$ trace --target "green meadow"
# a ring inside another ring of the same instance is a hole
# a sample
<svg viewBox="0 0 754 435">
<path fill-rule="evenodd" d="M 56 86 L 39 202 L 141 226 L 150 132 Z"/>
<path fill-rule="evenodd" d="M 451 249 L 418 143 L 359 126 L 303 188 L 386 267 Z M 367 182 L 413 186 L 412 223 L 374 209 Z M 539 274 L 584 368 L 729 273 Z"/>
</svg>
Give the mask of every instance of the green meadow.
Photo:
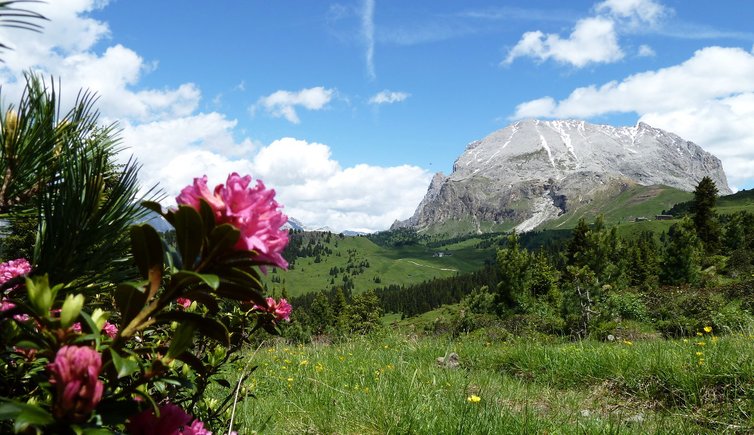
<svg viewBox="0 0 754 435">
<path fill-rule="evenodd" d="M 294 346 L 275 340 L 248 351 L 244 363 L 246 370 L 258 367 L 243 384 L 244 399 L 236 406 L 235 427 L 242 433 L 435 434 L 570 433 L 747 433 L 754 430 L 754 377 L 754 338 L 746 333 L 720 337 L 703 331 L 694 339 L 597 342 L 539 341 L 526 336 L 501 340 L 488 330 L 458 337 L 425 337 L 385 330 L 367 337 L 357 337 L 334 343 L 324 342 Z M 460 357 L 458 368 L 440 366 L 436 359 L 454 352 Z M 240 370 L 228 372 L 228 381 L 237 381 Z"/>
</svg>

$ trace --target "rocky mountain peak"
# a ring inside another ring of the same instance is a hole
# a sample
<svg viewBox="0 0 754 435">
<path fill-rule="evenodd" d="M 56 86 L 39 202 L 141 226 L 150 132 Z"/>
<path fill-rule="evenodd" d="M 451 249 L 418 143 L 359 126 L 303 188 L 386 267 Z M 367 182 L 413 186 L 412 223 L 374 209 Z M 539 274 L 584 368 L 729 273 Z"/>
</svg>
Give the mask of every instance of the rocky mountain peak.
<svg viewBox="0 0 754 435">
<path fill-rule="evenodd" d="M 479 140 L 469 143 L 455 162 L 451 175 L 437 174 L 430 184 L 427 194 L 411 218 L 393 225 L 421 228 L 451 220 L 470 220 L 476 222 L 528 224 L 519 229 L 528 229 L 569 210 L 567 205 L 585 202 L 614 183 L 650 185 L 666 185 L 691 192 L 702 177 L 711 176 L 722 194 L 730 192 L 720 161 L 697 145 L 674 134 L 641 122 L 634 126 L 621 127 L 593 124 L 580 120 L 557 120 L 547 121 L 531 119 L 518 121 Z"/>
</svg>

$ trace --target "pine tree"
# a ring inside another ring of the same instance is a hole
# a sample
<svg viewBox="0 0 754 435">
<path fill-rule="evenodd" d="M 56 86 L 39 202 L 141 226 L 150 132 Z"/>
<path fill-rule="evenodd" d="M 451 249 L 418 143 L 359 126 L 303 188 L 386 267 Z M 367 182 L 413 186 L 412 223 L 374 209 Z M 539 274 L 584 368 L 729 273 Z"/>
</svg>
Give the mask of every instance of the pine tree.
<svg viewBox="0 0 754 435">
<path fill-rule="evenodd" d="M 685 217 L 681 222 L 672 225 L 667 234 L 664 254 L 662 262 L 662 282 L 669 284 L 673 284 L 694 283 L 698 279 L 700 270 L 700 254 L 702 246 L 694 230 L 694 223 Z"/>
<path fill-rule="evenodd" d="M 497 261 L 500 272 L 500 280 L 497 288 L 496 299 L 496 303 L 501 310 L 519 305 L 528 296 L 529 266 L 529 254 L 527 250 L 523 249 L 519 246 L 518 237 L 515 231 L 508 237 L 506 246 L 497 252 Z"/>
<path fill-rule="evenodd" d="M 659 283 L 660 266 L 658 252 L 658 245 L 654 234 L 650 231 L 644 231 L 633 242 L 627 252 L 627 271 L 629 283 L 632 286 L 641 288 L 646 290 L 654 287 Z"/>
<path fill-rule="evenodd" d="M 714 254 L 720 249 L 720 228 L 714 208 L 717 200 L 718 190 L 713 180 L 706 175 L 699 183 L 694 192 L 694 197 L 691 208 L 693 215 L 693 221 L 697 236 L 704 245 L 704 251 L 708 254 Z"/>
<path fill-rule="evenodd" d="M 569 266 L 582 266 L 586 265 L 586 253 L 590 247 L 590 241 L 588 237 L 590 230 L 583 217 L 579 219 L 579 220 L 576 226 L 572 232 L 571 238 L 568 244 L 566 252 L 566 261 Z"/>
<path fill-rule="evenodd" d="M 354 297 L 351 303 L 346 308 L 344 312 L 344 325 L 351 333 L 366 334 L 375 330 L 381 325 L 380 318 L 382 314 L 378 298 L 373 290 L 370 290 Z"/>
<path fill-rule="evenodd" d="M 318 292 L 315 297 L 309 309 L 309 318 L 311 330 L 313 334 L 322 334 L 330 332 L 335 323 L 335 317 L 329 300 L 324 292 Z"/>
</svg>

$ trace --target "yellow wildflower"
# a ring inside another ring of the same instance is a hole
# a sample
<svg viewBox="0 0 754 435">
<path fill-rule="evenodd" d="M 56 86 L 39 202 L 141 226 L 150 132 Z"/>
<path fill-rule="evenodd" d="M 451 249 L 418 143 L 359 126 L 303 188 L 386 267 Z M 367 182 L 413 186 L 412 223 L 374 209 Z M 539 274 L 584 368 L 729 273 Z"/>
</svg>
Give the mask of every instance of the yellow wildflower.
<svg viewBox="0 0 754 435">
<path fill-rule="evenodd" d="M 701 341 L 696 343 L 698 344 L 696 345 L 701 346 L 705 346 L 706 344 L 705 342 Z"/>
<path fill-rule="evenodd" d="M 631 346 L 633 345 L 632 341 L 626 340 L 625 340 L 622 342 L 626 345 Z"/>
<path fill-rule="evenodd" d="M 710 326 L 706 326 L 705 325 L 704 330 L 707 333 L 711 333 L 712 331 L 712 327 Z"/>
<path fill-rule="evenodd" d="M 697 332 L 696 335 L 699 336 L 703 336 L 703 333 L 701 332 Z"/>
<path fill-rule="evenodd" d="M 703 352 L 696 352 L 696 356 L 702 356 L 703 354 Z"/>
<path fill-rule="evenodd" d="M 472 403 L 477 403 L 481 401 L 481 398 L 478 396 L 474 394 L 472 394 L 467 398 L 467 402 Z"/>
</svg>

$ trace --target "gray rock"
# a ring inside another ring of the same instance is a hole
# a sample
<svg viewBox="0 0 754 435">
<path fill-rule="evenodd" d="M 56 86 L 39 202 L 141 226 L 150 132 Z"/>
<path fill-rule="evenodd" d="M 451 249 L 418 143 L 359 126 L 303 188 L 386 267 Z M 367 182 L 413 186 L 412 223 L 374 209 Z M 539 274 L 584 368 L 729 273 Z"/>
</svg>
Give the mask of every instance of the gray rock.
<svg viewBox="0 0 754 435">
<path fill-rule="evenodd" d="M 515 223 L 519 232 L 529 230 L 606 192 L 620 192 L 632 185 L 665 185 L 692 192 L 703 176 L 711 176 L 721 194 L 731 193 L 720 160 L 697 145 L 669 132 L 640 123 L 632 127 L 619 127 L 592 124 L 574 120 L 545 121 L 526 120 L 517 122 L 482 139 L 469 144 L 463 154 L 457 159 L 449 176 L 439 173 L 433 178 L 426 195 L 411 218 L 393 224 L 392 228 L 409 227 L 421 230 L 432 225 L 457 220 L 469 220 L 473 222 Z"/>
<path fill-rule="evenodd" d="M 459 368 L 460 364 L 459 356 L 454 352 L 453 352 L 444 357 L 437 357 L 436 361 L 438 365 L 445 368 L 454 369 Z"/>
</svg>

